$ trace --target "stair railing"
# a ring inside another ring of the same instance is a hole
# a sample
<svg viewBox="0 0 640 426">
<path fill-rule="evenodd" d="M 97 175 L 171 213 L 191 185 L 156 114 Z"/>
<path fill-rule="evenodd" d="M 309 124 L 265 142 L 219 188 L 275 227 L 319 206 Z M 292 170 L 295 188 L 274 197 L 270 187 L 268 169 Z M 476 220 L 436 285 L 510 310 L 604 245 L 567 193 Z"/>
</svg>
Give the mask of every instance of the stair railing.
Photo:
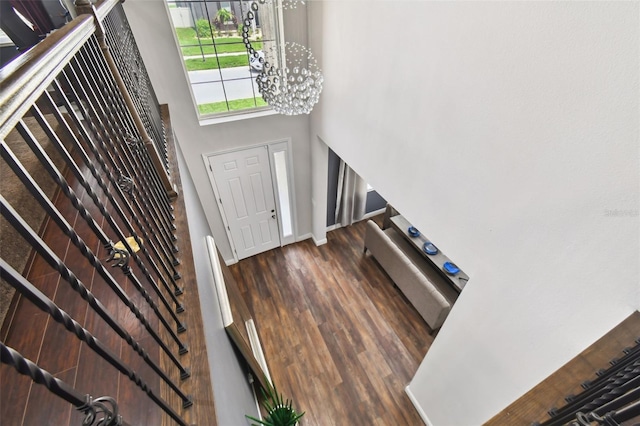
<svg viewBox="0 0 640 426">
<path fill-rule="evenodd" d="M 52 34 L 32 49 L 0 70 L 0 157 L 16 178 L 16 185 L 31 196 L 44 212 L 48 227 L 57 228 L 84 263 L 57 249 L 23 218 L 26 214 L 4 193 L 0 195 L 0 210 L 5 222 L 32 248 L 33 259 L 56 273 L 61 284 L 70 287 L 79 297 L 75 303 L 85 303 L 85 310 L 100 319 L 151 371 L 157 380 L 167 386 L 182 402 L 181 411 L 193 405 L 193 398 L 184 392 L 180 382 L 190 378 L 190 370 L 179 360 L 189 349 L 179 335 L 187 329 L 179 315 L 185 308 L 178 297 L 184 292 L 178 284 L 179 275 L 174 219 L 170 198 L 177 193 L 168 182 L 168 160 L 165 140 L 156 100 L 147 77 L 142 78 L 144 101 L 133 100 L 114 66 L 100 26 L 100 18 L 122 23 L 121 4 L 110 0 L 93 9 L 94 15 L 83 14 Z M 29 280 L 28 271 L 20 272 L 4 258 L 0 258 L 1 278 L 20 293 L 21 297 L 46 313 L 146 395 L 177 424 L 187 425 L 182 415 L 159 396 L 131 364 L 92 331 L 85 317 L 74 318 Z M 2 342 L 2 363 L 10 365 L 91 416 L 115 400 L 111 399 L 94 399 L 59 380 Z M 29 149 L 35 163 L 56 184 L 58 197 L 47 194 L 6 140 L 20 137 L 20 147 Z M 92 284 L 97 278 L 102 282 L 123 308 L 116 310 L 93 293 Z M 113 422 L 103 424 L 124 424 L 118 413 L 105 415 Z M 133 336 L 143 329 L 151 338 L 141 342 Z M 168 359 L 166 364 L 153 359 Z"/>
</svg>

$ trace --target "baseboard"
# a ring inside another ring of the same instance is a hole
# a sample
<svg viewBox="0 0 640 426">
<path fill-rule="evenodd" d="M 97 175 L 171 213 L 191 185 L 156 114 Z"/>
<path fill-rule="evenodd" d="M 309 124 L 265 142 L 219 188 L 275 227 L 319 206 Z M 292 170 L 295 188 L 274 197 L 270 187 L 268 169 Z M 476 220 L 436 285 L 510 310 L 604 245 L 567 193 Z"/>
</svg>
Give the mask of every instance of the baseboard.
<svg viewBox="0 0 640 426">
<path fill-rule="evenodd" d="M 305 234 L 301 235 L 296 238 L 296 242 L 298 242 L 311 238 L 313 238 L 313 235 L 310 233 Z"/>
<path fill-rule="evenodd" d="M 328 242 L 326 237 L 320 240 L 316 240 L 315 236 L 311 235 L 313 236 L 311 237 L 313 241 L 316 246 L 320 246 L 325 244 Z"/>
<path fill-rule="evenodd" d="M 315 245 L 318 246 L 323 245 L 327 243 L 327 239 L 325 238 L 318 240 L 316 238 L 313 234 L 309 233 L 299 237 L 296 242 L 297 242 L 311 238 Z"/>
<path fill-rule="evenodd" d="M 235 259 L 233 258 L 231 259 L 224 259 L 226 266 L 229 266 L 237 263 L 239 262 Z"/>
<path fill-rule="evenodd" d="M 433 426 L 433 424 L 428 418 L 426 414 L 422 409 L 417 400 L 408 386 L 405 387 L 405 392 L 414 406 L 419 415 L 424 422 L 426 426 Z"/>
</svg>

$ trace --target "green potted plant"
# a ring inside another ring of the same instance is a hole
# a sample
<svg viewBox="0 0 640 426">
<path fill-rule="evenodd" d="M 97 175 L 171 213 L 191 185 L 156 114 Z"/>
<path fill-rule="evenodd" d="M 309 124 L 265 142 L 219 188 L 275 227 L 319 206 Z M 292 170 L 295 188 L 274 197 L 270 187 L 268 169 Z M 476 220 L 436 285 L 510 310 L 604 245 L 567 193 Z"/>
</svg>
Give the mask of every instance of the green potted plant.
<svg viewBox="0 0 640 426">
<path fill-rule="evenodd" d="M 297 424 L 299 419 L 306 413 L 304 412 L 298 414 L 292 406 L 292 401 L 289 399 L 284 399 L 282 395 L 277 392 L 275 386 L 270 386 L 267 392 L 262 388 L 262 392 L 264 399 L 262 404 L 266 412 L 266 417 L 262 420 L 246 415 L 247 418 L 255 422 L 253 426 L 257 426 L 261 425 L 266 426 L 293 426 Z"/>
</svg>

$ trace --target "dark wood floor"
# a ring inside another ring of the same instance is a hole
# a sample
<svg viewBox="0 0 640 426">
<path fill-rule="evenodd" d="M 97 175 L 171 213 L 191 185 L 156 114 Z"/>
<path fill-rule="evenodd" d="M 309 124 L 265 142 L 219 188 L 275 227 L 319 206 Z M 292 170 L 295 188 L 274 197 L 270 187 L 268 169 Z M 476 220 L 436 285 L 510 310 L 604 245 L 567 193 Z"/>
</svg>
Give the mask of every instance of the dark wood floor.
<svg viewBox="0 0 640 426">
<path fill-rule="evenodd" d="M 427 325 L 372 257 L 363 253 L 364 221 L 352 226 L 329 232 L 327 245 L 317 247 L 308 240 L 245 259 L 230 268 L 252 312 L 274 383 L 287 396 L 294 400 L 298 409 L 306 412 L 302 425 L 419 425 L 423 423 L 404 391 L 433 340 Z"/>
</svg>

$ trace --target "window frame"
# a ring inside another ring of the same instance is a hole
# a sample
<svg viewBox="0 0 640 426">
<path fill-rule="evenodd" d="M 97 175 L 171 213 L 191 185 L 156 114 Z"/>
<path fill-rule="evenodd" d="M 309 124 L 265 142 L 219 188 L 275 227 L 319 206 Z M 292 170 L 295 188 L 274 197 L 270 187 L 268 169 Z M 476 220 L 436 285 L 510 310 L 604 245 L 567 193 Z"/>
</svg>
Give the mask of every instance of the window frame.
<svg viewBox="0 0 640 426">
<path fill-rule="evenodd" d="M 193 85 L 191 81 L 180 43 L 172 15 L 170 4 L 177 8 L 181 0 L 164 0 L 165 6 L 171 27 L 178 55 L 189 87 L 189 91 L 196 115 L 201 126 L 254 118 L 277 114 L 271 106 L 267 105 L 235 110 L 229 110 L 221 112 L 204 114 L 200 112 L 199 105 L 204 105 L 197 103 Z M 284 59 L 285 55 L 284 48 L 284 27 L 281 0 L 274 0 L 271 6 L 275 32 L 270 40 L 277 46 L 279 56 Z M 224 4 L 228 4 L 233 12 L 233 2 L 239 2 L 241 11 L 250 8 L 251 1 L 241 0 L 222 1 L 218 0 L 188 0 L 183 3 L 196 3 L 206 8 L 215 3 L 222 9 Z M 256 86 L 255 81 L 257 74 L 252 74 L 250 70 L 250 77 L 238 79 L 250 81 L 255 90 L 253 99 L 257 102 L 262 96 Z M 220 82 L 225 98 L 220 102 L 228 102 L 235 99 L 228 99 L 224 87 L 225 82 L 233 81 L 233 79 L 224 80 L 220 72 Z M 238 17 L 239 25 L 244 20 L 244 16 Z M 191 20 L 195 23 L 196 18 L 191 11 Z M 217 51 L 213 57 L 218 58 Z M 214 39 L 212 46 L 216 46 Z M 211 70 L 220 70 L 220 68 L 215 68 Z"/>
</svg>

